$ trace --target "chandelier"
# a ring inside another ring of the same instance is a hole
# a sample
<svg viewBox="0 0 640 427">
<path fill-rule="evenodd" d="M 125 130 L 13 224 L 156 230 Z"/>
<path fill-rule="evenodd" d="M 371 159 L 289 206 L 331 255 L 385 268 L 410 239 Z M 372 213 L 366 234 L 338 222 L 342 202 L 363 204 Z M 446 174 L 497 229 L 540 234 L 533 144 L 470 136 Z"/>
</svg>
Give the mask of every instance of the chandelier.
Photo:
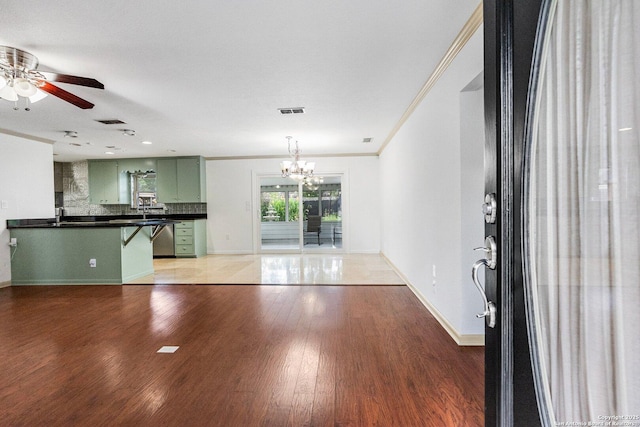
<svg viewBox="0 0 640 427">
<path fill-rule="evenodd" d="M 300 159 L 300 151 L 298 145 L 298 141 L 295 142 L 295 148 L 291 149 L 291 136 L 287 136 L 288 151 L 292 160 L 285 160 L 280 163 L 282 177 L 289 177 L 298 180 L 303 180 L 312 176 L 315 166 L 315 162 L 307 162 Z"/>
</svg>

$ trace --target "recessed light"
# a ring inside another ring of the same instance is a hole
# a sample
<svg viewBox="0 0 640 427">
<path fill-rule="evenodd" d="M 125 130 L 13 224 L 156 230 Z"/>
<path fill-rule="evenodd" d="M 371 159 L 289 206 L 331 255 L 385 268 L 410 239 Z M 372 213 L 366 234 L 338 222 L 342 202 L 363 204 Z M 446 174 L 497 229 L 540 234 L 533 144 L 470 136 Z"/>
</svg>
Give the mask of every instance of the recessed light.
<svg viewBox="0 0 640 427">
<path fill-rule="evenodd" d="M 64 131 L 64 137 L 78 138 L 78 133 L 75 131 Z"/>
<path fill-rule="evenodd" d="M 82 144 L 78 143 L 69 143 L 69 145 L 70 145 L 78 147 L 82 146 Z"/>
<path fill-rule="evenodd" d="M 122 131 L 124 136 L 135 136 L 135 130 L 129 129 L 123 129 Z"/>
<path fill-rule="evenodd" d="M 632 130 L 632 128 L 630 127 L 626 127 L 624 128 L 620 128 L 619 130 L 620 132 Z"/>
<path fill-rule="evenodd" d="M 166 151 L 175 153 L 177 151 L 173 149 L 169 149 Z"/>
<path fill-rule="evenodd" d="M 105 154 L 112 155 L 116 154 L 115 153 L 111 151 L 105 151 Z"/>
<path fill-rule="evenodd" d="M 142 144 L 149 145 L 153 144 L 152 143 L 151 141 L 142 141 Z"/>
<path fill-rule="evenodd" d="M 109 146 L 105 146 L 105 148 L 112 149 L 116 148 L 116 146 L 111 145 Z"/>
</svg>

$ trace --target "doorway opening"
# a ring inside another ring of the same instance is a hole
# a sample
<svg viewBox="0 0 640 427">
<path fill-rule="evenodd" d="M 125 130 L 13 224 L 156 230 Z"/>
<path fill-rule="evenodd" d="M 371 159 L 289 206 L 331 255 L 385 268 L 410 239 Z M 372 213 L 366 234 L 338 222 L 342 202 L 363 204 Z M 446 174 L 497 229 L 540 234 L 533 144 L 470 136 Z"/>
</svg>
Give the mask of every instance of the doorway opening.
<svg viewBox="0 0 640 427">
<path fill-rule="evenodd" d="M 260 216 L 259 221 L 260 252 L 342 251 L 344 229 L 342 217 L 342 175 L 326 175 L 300 181 L 280 177 L 258 176 Z"/>
</svg>

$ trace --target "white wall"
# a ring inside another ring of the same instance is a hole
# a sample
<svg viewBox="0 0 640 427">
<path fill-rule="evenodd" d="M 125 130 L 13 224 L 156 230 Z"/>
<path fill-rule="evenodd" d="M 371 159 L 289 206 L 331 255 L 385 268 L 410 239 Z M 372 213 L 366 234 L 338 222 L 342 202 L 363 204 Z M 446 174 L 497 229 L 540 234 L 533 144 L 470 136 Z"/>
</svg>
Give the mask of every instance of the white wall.
<svg viewBox="0 0 640 427">
<path fill-rule="evenodd" d="M 8 244 L 10 237 L 9 232 L 6 228 L 6 219 L 50 218 L 55 216 L 54 201 L 53 162 L 53 149 L 51 145 L 0 133 L 0 284 L 10 281 L 10 248 Z"/>
<path fill-rule="evenodd" d="M 468 208 L 467 203 L 471 196 L 467 187 L 469 180 L 483 182 L 481 147 L 477 155 L 478 168 L 467 169 L 468 156 L 461 157 L 461 151 L 469 149 L 461 145 L 461 91 L 483 70 L 483 48 L 482 29 L 479 29 L 382 153 L 380 159 L 382 206 L 382 251 L 409 281 L 423 299 L 436 309 L 459 336 L 483 334 L 483 321 L 474 317 L 482 308 L 480 297 L 470 280 L 471 264 L 466 265 L 468 252 L 474 247 L 481 246 L 482 241 L 477 241 L 460 225 L 472 221 L 482 231 L 482 184 L 474 193 L 473 209 Z M 482 147 L 483 136 L 478 141 Z"/>
<path fill-rule="evenodd" d="M 484 98 L 483 85 L 479 84 L 474 90 L 464 91 L 460 94 L 460 115 L 462 119 L 460 129 L 460 171 L 461 191 L 460 198 L 461 224 L 461 259 L 460 263 L 461 287 L 462 296 L 468 296 L 462 299 L 463 303 L 460 330 L 476 333 L 483 333 L 483 323 L 474 316 L 468 315 L 483 312 L 480 293 L 469 295 L 470 289 L 473 288 L 470 278 L 471 267 L 474 262 L 487 254 L 483 252 L 474 251 L 473 248 L 484 246 L 484 218 L 480 208 L 484 202 Z M 479 275 L 482 283 L 484 283 L 484 269 L 480 269 Z M 483 76 L 479 75 L 480 83 Z"/>
<path fill-rule="evenodd" d="M 207 227 L 208 253 L 214 254 L 253 253 L 256 221 L 259 207 L 254 199 L 256 182 L 256 175 L 271 174 L 279 175 L 279 159 L 244 159 L 240 160 L 207 160 L 207 204 L 208 216 Z M 380 226 L 379 159 L 374 156 L 311 158 L 305 160 L 316 161 L 316 175 L 329 174 L 343 174 L 343 218 L 344 228 L 343 243 L 346 251 L 356 253 L 378 253 L 380 249 Z"/>
</svg>

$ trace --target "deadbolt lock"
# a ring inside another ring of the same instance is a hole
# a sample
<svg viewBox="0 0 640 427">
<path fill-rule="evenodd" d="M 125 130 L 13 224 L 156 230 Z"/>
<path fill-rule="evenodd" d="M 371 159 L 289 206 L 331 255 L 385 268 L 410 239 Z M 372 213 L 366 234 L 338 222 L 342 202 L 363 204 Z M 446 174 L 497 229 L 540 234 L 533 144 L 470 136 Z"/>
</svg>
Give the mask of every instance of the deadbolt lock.
<svg viewBox="0 0 640 427">
<path fill-rule="evenodd" d="M 485 217 L 485 222 L 489 224 L 493 224 L 496 222 L 497 214 L 497 202 L 496 197 L 494 193 L 490 193 L 485 195 L 484 203 L 482 209 L 483 213 Z"/>
</svg>

